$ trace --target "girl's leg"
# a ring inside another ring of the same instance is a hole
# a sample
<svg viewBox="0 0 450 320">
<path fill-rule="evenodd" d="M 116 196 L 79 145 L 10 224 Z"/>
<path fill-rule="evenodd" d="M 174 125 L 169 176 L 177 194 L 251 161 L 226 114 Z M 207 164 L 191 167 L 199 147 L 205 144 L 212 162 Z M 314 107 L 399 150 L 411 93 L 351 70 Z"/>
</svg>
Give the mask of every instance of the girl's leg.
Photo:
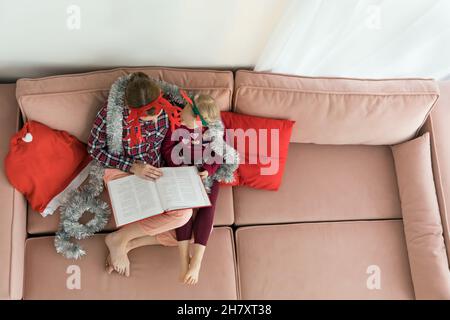
<svg viewBox="0 0 450 320">
<path fill-rule="evenodd" d="M 189 268 L 184 278 L 184 283 L 186 284 L 193 285 L 197 283 L 198 282 L 199 274 L 204 253 L 206 246 L 197 243 L 193 243 L 193 255 L 189 262 Z"/>
<path fill-rule="evenodd" d="M 189 254 L 189 248 L 190 240 L 180 240 L 182 241 L 178 241 L 179 254 L 180 258 L 180 269 L 179 282 L 183 282 L 184 279 L 187 272 L 189 268 L 190 257 Z"/>
<path fill-rule="evenodd" d="M 193 220 L 194 220 L 192 216 L 191 217 L 188 222 L 184 225 L 180 227 L 178 227 L 175 231 L 177 240 L 180 241 L 190 240 L 192 236 Z"/>
<path fill-rule="evenodd" d="M 189 262 L 190 258 L 189 251 L 189 244 L 192 237 L 193 216 L 191 217 L 188 222 L 184 225 L 180 227 L 175 230 L 178 247 L 179 251 L 180 261 L 180 269 L 179 282 L 183 282 L 185 276 L 189 268 Z"/>
<path fill-rule="evenodd" d="M 211 206 L 202 208 L 199 209 L 193 223 L 194 242 L 202 245 L 206 246 L 213 226 L 216 201 L 218 196 L 219 188 L 219 184 L 216 180 L 211 188 L 211 191 L 209 195 L 209 199 L 211 203 Z"/>
<path fill-rule="evenodd" d="M 198 282 L 199 274 L 204 253 L 213 225 L 214 215 L 216 202 L 219 190 L 219 183 L 215 182 L 212 187 L 209 197 L 212 206 L 199 209 L 195 218 L 193 228 L 194 236 L 193 255 L 189 263 L 189 269 L 184 279 L 184 284 L 195 284 Z"/>
</svg>

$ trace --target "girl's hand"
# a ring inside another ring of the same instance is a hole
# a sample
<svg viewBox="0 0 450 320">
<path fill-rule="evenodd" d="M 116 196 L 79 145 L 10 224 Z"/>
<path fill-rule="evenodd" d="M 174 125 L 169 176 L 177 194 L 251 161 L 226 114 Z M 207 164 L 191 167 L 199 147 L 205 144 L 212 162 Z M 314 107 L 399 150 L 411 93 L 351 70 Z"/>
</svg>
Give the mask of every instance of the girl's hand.
<svg viewBox="0 0 450 320">
<path fill-rule="evenodd" d="M 150 180 L 154 180 L 157 179 L 162 176 L 162 172 L 160 169 L 153 166 L 145 163 L 141 161 L 136 161 L 132 166 L 130 170 L 130 172 L 144 179 Z"/>
<path fill-rule="evenodd" d="M 209 174 L 207 170 L 203 170 L 205 171 L 202 171 L 198 173 L 202 180 L 205 180 L 208 176 Z"/>
</svg>

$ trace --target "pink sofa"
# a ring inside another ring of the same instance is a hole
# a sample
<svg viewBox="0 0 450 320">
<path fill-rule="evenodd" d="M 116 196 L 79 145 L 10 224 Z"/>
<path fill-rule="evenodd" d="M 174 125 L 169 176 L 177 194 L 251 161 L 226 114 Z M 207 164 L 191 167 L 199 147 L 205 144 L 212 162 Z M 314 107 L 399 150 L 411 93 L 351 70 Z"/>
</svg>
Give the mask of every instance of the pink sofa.
<svg viewBox="0 0 450 320">
<path fill-rule="evenodd" d="M 195 287 L 185 287 L 177 282 L 178 261 L 176 248 L 153 246 L 136 249 L 130 255 L 132 266 L 130 279 L 104 272 L 107 251 L 101 233 L 82 242 L 89 254 L 78 261 L 67 260 L 55 252 L 53 238 L 59 218 L 57 214 L 44 218 L 29 208 L 21 195 L 10 186 L 2 170 L 0 174 L 0 297 L 4 299 L 326 299 L 413 299 L 420 296 L 415 290 L 402 217 L 402 210 L 393 155 L 389 145 L 404 142 L 423 132 L 430 132 L 432 139 L 433 174 L 448 259 L 450 255 L 449 219 L 450 201 L 450 88 L 450 82 L 437 83 L 420 79 L 374 80 L 310 78 L 242 71 L 237 72 L 157 68 L 123 68 L 114 70 L 32 79 L 21 79 L 15 84 L 0 85 L 0 159 L 4 159 L 8 149 L 9 137 L 18 130 L 20 117 L 24 120 L 37 120 L 54 128 L 65 130 L 86 142 L 91 124 L 96 112 L 106 97 L 109 87 L 118 76 L 138 69 L 187 89 L 213 94 L 222 109 L 254 115 L 296 120 L 282 186 L 278 192 L 257 190 L 241 187 L 221 187 L 215 220 L 215 227 L 207 250 L 199 284 Z M 381 287 L 372 288 L 367 284 L 373 268 L 378 268 Z M 80 274 L 81 288 L 71 288 L 66 285 L 74 269 Z M 106 232 L 115 229 L 114 221 L 109 222 Z M 437 298 L 450 299 L 441 293 Z"/>
</svg>

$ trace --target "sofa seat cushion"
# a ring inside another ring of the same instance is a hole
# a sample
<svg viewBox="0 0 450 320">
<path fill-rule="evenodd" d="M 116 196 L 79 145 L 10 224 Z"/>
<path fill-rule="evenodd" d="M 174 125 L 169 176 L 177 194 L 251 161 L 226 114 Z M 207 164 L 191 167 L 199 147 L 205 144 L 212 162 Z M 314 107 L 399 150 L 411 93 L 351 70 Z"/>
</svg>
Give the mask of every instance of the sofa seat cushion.
<svg viewBox="0 0 450 320">
<path fill-rule="evenodd" d="M 403 228 L 401 220 L 391 220 L 387 221 L 366 221 L 315 223 L 283 225 L 257 226 L 237 228 L 236 236 L 237 256 L 241 295 L 241 299 L 413 299 L 414 295 Z"/>
<path fill-rule="evenodd" d="M 237 291 L 233 235 L 230 227 L 215 228 L 208 244 L 198 284 L 194 287 L 182 285 L 178 281 L 179 264 L 177 247 L 164 247 L 159 245 L 142 247 L 134 250 L 129 255 L 131 263 L 131 276 L 127 278 L 116 274 L 109 275 L 105 270 L 105 261 L 107 254 L 107 249 L 104 243 L 104 235 L 97 235 L 81 242 L 87 251 L 87 255 L 80 260 L 68 260 L 57 254 L 53 245 L 54 237 L 41 237 L 28 239 L 26 243 L 25 270 L 24 299 L 178 299 L 237 299 Z M 80 274 L 79 290 L 75 277 Z"/>
<path fill-rule="evenodd" d="M 221 110 L 230 110 L 233 87 L 233 75 L 231 71 L 219 71 L 150 67 L 140 68 L 122 68 L 84 73 L 55 76 L 33 79 L 18 79 L 17 84 L 16 96 L 25 120 L 35 120 L 47 125 L 52 128 L 69 132 L 83 142 L 87 142 L 90 130 L 96 114 L 99 109 L 105 102 L 111 85 L 117 78 L 137 71 L 141 71 L 154 78 L 160 79 L 177 85 L 185 89 L 212 95 L 215 99 Z"/>
<path fill-rule="evenodd" d="M 214 226 L 228 226 L 234 224 L 234 215 L 233 208 L 232 189 L 230 186 L 221 186 L 220 189 L 216 205 L 216 210 L 214 220 Z M 28 233 L 33 235 L 42 234 L 54 234 L 57 230 L 60 217 L 59 210 L 58 210 L 52 215 L 44 218 L 30 207 L 28 207 L 27 229 Z M 111 231 L 116 230 L 116 225 L 112 214 L 111 218 L 105 228 L 106 231 Z M 107 191 L 105 189 L 101 198 L 111 205 Z M 82 222 L 86 222 L 93 216 L 89 213 L 86 213 L 81 220 Z"/>
<path fill-rule="evenodd" d="M 394 164 L 391 150 L 388 146 L 326 145 L 302 144 L 291 143 L 282 184 L 278 192 L 251 189 L 246 187 L 234 187 L 235 222 L 239 225 L 316 221 L 352 220 L 371 219 L 401 218 L 401 210 Z"/>
</svg>

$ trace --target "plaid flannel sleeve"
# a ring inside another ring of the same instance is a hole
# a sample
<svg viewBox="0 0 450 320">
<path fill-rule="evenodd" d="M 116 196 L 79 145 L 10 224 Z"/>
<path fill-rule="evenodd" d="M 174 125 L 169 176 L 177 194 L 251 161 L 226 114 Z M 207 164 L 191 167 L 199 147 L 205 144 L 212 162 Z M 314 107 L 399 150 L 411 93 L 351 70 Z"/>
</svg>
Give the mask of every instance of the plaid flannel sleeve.
<svg viewBox="0 0 450 320">
<path fill-rule="evenodd" d="M 97 114 L 91 130 L 90 136 L 88 140 L 88 153 L 94 158 L 104 165 L 105 167 L 116 168 L 126 172 L 130 172 L 131 167 L 134 162 L 132 158 L 120 155 L 115 155 L 108 153 L 107 149 L 106 128 L 106 106 L 103 106 Z"/>
</svg>

